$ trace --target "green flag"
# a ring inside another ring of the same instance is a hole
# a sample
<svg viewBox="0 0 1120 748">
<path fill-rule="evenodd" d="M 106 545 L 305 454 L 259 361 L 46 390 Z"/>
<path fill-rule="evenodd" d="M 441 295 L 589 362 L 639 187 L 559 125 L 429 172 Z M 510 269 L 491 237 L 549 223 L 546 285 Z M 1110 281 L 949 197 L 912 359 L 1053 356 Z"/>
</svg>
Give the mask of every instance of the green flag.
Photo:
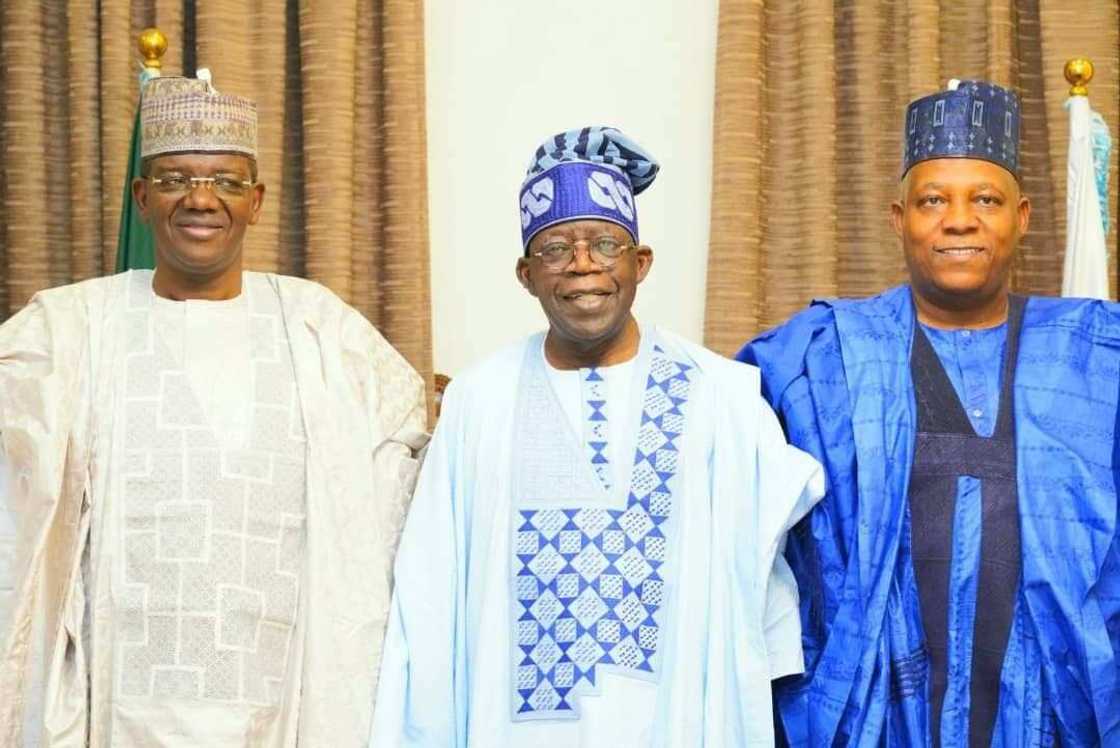
<svg viewBox="0 0 1120 748">
<path fill-rule="evenodd" d="M 131 269 L 151 269 L 155 267 L 154 241 L 149 227 L 144 223 L 132 198 L 131 185 L 133 179 L 140 176 L 141 163 L 140 134 L 141 125 L 140 110 L 138 106 L 131 138 L 130 152 L 122 199 L 115 272 L 121 272 Z M 145 82 L 159 73 L 146 68 L 140 75 L 140 87 L 142 92 Z"/>
</svg>

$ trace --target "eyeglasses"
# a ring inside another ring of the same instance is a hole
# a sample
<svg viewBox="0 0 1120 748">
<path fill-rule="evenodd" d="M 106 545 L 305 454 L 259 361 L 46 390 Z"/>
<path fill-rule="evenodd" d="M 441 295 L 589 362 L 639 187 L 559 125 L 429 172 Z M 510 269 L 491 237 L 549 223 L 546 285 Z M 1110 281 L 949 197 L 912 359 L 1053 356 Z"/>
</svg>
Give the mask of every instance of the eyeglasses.
<svg viewBox="0 0 1120 748">
<path fill-rule="evenodd" d="M 253 188 L 255 182 L 246 180 L 234 175 L 219 174 L 212 177 L 195 177 L 174 173 L 159 177 L 149 177 L 152 183 L 161 194 L 181 197 L 191 192 L 199 185 L 208 186 L 217 196 L 229 199 L 243 198 Z"/>
<path fill-rule="evenodd" d="M 539 258 L 546 269 L 555 272 L 561 271 L 568 267 L 575 257 L 575 253 L 577 245 L 585 245 L 590 259 L 605 270 L 614 266 L 626 250 L 633 248 L 633 245 L 624 244 L 613 238 L 603 237 L 592 241 L 580 240 L 572 243 L 558 242 L 551 242 L 530 254 Z"/>
</svg>

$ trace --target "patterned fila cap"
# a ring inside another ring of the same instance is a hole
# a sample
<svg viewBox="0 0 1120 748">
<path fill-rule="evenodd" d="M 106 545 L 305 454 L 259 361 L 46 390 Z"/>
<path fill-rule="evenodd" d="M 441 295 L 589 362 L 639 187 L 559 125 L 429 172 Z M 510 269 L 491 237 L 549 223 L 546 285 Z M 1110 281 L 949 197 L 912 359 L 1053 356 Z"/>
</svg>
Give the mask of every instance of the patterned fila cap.
<svg viewBox="0 0 1120 748">
<path fill-rule="evenodd" d="M 639 237 L 634 197 L 652 183 L 660 168 L 654 158 L 616 128 L 591 126 L 558 134 L 542 144 L 534 155 L 519 194 L 523 247 L 527 248 L 533 237 L 543 229 L 562 222 L 583 219 L 597 219 L 611 221 L 625 228 L 636 243 Z"/>
</svg>

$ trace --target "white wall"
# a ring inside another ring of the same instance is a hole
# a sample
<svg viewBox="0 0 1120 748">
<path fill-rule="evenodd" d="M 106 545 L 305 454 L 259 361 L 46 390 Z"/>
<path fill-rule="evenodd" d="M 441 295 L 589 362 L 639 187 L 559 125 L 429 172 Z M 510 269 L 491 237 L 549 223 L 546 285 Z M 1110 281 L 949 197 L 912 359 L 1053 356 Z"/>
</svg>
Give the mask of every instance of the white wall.
<svg viewBox="0 0 1120 748">
<path fill-rule="evenodd" d="M 618 126 L 658 158 L 663 168 L 656 182 L 637 199 L 641 238 L 655 250 L 653 272 L 639 289 L 635 312 L 642 322 L 662 324 L 696 341 L 701 339 L 709 218 L 715 51 L 718 0 L 566 0 L 426 0 L 428 154 L 435 370 L 453 375 L 490 351 L 546 324 L 538 305 L 515 281 L 514 264 L 521 251 L 517 192 L 532 154 L 545 137 L 590 123 Z"/>
</svg>

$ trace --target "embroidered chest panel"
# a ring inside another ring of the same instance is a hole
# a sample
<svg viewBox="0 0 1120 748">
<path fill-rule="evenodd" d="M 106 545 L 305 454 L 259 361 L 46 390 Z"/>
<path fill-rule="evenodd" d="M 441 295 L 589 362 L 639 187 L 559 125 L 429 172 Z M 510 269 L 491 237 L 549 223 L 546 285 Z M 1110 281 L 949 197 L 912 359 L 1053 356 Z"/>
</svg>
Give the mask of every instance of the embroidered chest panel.
<svg viewBox="0 0 1120 748">
<path fill-rule="evenodd" d="M 641 405 L 633 467 L 624 508 L 604 506 L 604 500 L 572 500 L 572 496 L 594 495 L 578 491 L 574 494 L 556 496 L 541 508 L 525 508 L 547 498 L 537 494 L 516 508 L 514 546 L 513 699 L 515 719 L 576 718 L 575 695 L 596 691 L 603 667 L 642 678 L 656 678 L 662 623 L 661 609 L 667 593 L 664 573 L 670 539 L 667 526 L 673 507 L 680 439 L 684 428 L 691 367 L 670 357 L 656 344 L 652 350 Z M 586 404 L 583 449 L 557 450 L 570 459 L 589 460 L 593 482 L 610 486 L 604 468 L 607 408 L 598 388 L 585 388 Z M 536 414 L 547 413 L 551 403 L 532 404 Z M 580 480 L 560 481 L 556 486 L 579 487 Z M 540 483 L 532 480 L 527 482 L 539 490 Z"/>
<path fill-rule="evenodd" d="M 296 617 L 305 532 L 305 436 L 288 344 L 276 296 L 267 285 L 249 297 L 247 309 L 251 376 L 247 441 L 242 448 L 225 447 L 209 424 L 188 376 L 155 326 L 144 289 L 131 288 L 134 303 L 129 312 L 126 366 L 123 493 L 119 506 L 123 586 L 115 594 L 117 691 L 125 697 L 188 698 L 267 705 L 280 703 Z"/>
</svg>

